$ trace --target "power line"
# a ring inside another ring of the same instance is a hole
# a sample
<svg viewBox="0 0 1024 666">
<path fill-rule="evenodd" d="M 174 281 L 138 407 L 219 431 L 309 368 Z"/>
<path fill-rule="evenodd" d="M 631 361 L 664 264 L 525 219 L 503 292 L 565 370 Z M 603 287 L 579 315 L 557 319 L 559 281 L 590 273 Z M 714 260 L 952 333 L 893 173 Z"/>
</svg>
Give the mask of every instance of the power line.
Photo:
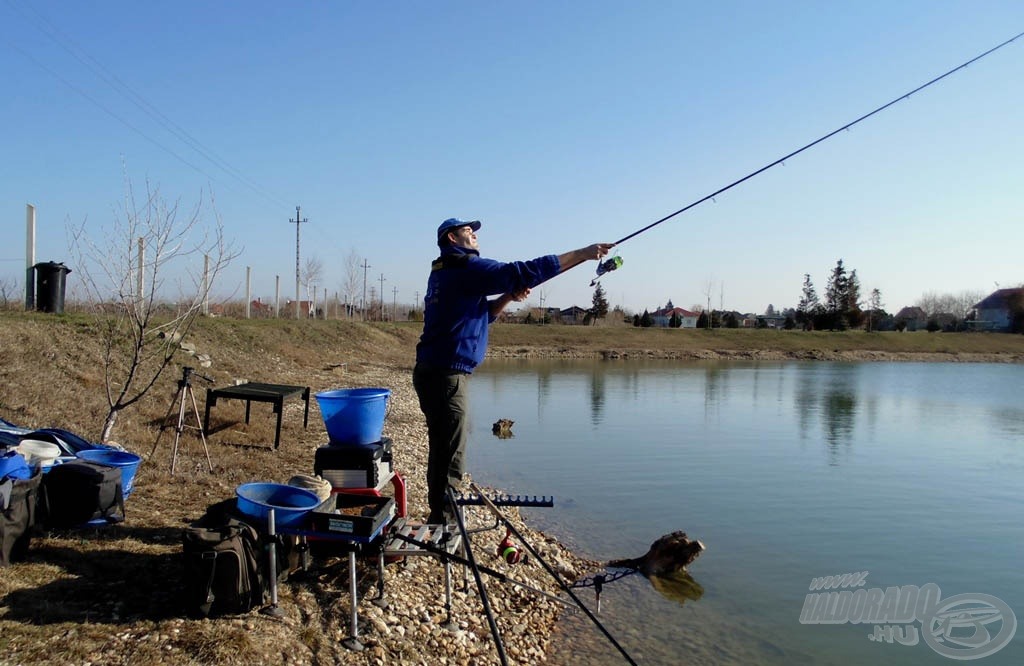
<svg viewBox="0 0 1024 666">
<path fill-rule="evenodd" d="M 34 8 L 28 7 L 35 18 L 29 16 L 11 0 L 6 3 L 52 41 L 88 68 L 109 86 L 128 100 L 202 157 L 251 190 L 277 204 L 284 206 L 284 202 L 250 179 L 164 114 L 92 56 Z M 67 85 L 119 121 L 180 161 L 214 181 L 212 176 L 155 140 L 108 109 L 93 98 L 16 45 L 12 46 L 40 67 Z"/>
</svg>

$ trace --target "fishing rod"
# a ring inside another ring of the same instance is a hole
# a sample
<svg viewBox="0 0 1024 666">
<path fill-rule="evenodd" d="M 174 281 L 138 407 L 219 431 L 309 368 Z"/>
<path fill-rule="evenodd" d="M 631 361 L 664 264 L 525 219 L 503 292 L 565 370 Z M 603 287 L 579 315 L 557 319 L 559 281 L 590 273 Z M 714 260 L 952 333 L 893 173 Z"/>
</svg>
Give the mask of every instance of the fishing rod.
<svg viewBox="0 0 1024 666">
<path fill-rule="evenodd" d="M 501 582 L 505 582 L 564 605 L 573 611 L 577 608 L 574 604 L 567 600 L 510 577 L 503 573 L 485 565 L 477 563 L 477 569 L 482 573 L 492 577 Z M 395 533 L 393 537 L 427 551 L 435 555 L 443 561 L 450 562 L 468 567 L 472 566 L 468 559 L 454 554 L 448 553 L 445 549 L 400 533 Z M 626 573 L 636 573 L 631 570 Z"/>
<path fill-rule="evenodd" d="M 1022 37 L 1024 32 L 1022 32 L 921 85 L 899 96 L 850 122 L 746 175 L 739 179 L 637 230 L 612 243 L 613 248 L 701 204 L 766 171 L 852 127 L 940 81 L 960 70 L 965 68 Z M 613 257 L 599 264 L 597 273 L 599 278 L 605 273 L 615 270 L 622 265 L 621 258 Z M 565 267 L 561 272 L 569 270 L 583 261 Z M 596 283 L 597 277 L 591 284 L 592 287 Z"/>
<path fill-rule="evenodd" d="M 556 571 L 547 563 L 536 549 L 524 538 L 520 532 L 482 491 L 475 483 L 470 483 L 471 490 L 479 496 L 488 510 L 515 535 L 518 540 L 528 549 L 536 561 L 540 563 L 572 600 L 587 616 L 621 654 L 630 665 L 636 666 L 636 662 L 625 649 L 576 595 Z"/>
<path fill-rule="evenodd" d="M 508 661 L 501 635 L 496 623 L 486 588 L 483 582 L 480 569 L 473 554 L 463 517 L 458 508 L 453 489 L 450 486 L 447 490 L 447 499 L 454 513 L 458 529 L 461 536 L 466 558 L 472 571 L 479 595 L 492 635 L 501 665 L 508 666 Z"/>
</svg>

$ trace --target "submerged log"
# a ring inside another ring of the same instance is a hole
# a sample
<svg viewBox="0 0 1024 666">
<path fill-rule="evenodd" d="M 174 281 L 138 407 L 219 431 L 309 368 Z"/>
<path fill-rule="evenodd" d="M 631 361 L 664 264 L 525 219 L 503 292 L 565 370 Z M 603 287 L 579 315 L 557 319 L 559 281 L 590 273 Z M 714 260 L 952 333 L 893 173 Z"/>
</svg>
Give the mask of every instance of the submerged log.
<svg viewBox="0 0 1024 666">
<path fill-rule="evenodd" d="M 497 438 L 504 439 L 515 437 L 511 430 L 511 429 L 515 421 L 503 418 L 495 422 L 492 427 L 492 432 Z"/>
<path fill-rule="evenodd" d="M 670 578 L 677 572 L 683 570 L 698 557 L 705 547 L 699 540 L 690 540 L 684 532 L 678 531 L 661 537 L 653 543 L 646 554 L 637 558 L 613 560 L 608 562 L 607 566 L 614 568 L 630 568 L 638 571 L 648 578 L 654 576 L 664 578 Z"/>
</svg>

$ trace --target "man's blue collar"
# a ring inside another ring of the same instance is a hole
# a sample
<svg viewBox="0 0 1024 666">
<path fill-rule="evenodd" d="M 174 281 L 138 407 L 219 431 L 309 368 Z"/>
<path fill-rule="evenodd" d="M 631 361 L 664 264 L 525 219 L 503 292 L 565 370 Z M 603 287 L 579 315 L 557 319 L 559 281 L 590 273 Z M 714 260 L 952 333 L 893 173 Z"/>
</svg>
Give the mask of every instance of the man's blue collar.
<svg viewBox="0 0 1024 666">
<path fill-rule="evenodd" d="M 441 256 L 450 255 L 472 255 L 479 256 L 479 252 L 476 250 L 459 246 L 447 245 L 441 249 Z"/>
</svg>

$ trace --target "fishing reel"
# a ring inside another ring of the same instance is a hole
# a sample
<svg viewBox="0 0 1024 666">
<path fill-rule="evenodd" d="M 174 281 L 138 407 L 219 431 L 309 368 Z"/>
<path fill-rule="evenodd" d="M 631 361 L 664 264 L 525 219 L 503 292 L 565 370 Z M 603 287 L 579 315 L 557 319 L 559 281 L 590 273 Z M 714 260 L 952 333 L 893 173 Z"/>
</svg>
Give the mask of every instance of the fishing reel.
<svg viewBox="0 0 1024 666">
<path fill-rule="evenodd" d="M 528 560 L 528 556 L 522 553 L 511 539 L 511 530 L 507 529 L 506 534 L 497 547 L 497 555 L 505 560 L 508 564 L 513 565 L 521 562 L 526 563 Z"/>
<path fill-rule="evenodd" d="M 623 262 L 622 258 L 616 255 L 609 258 L 599 264 L 596 270 L 596 277 L 591 281 L 590 286 L 593 287 L 597 284 L 598 280 L 605 274 L 618 269 L 622 266 Z"/>
</svg>

